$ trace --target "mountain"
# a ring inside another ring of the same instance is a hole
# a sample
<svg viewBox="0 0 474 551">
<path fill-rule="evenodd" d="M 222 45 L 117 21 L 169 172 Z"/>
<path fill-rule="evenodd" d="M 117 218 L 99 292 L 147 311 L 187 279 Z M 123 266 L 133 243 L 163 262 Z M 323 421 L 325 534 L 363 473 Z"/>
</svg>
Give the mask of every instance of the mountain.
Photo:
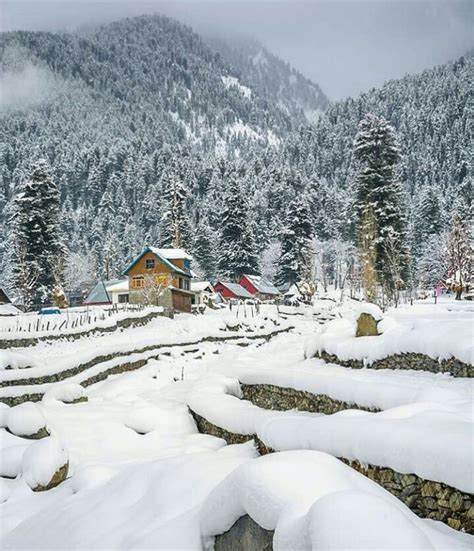
<svg viewBox="0 0 474 551">
<path fill-rule="evenodd" d="M 290 65 L 271 53 L 257 41 L 253 39 L 212 37 L 207 39 L 208 44 L 223 56 L 237 71 L 241 78 L 242 82 L 248 83 L 258 94 L 279 107 L 292 118 L 295 124 L 305 124 L 315 121 L 327 107 L 329 101 L 318 85 L 311 81 Z"/>
<path fill-rule="evenodd" d="M 453 211 L 458 211 L 468 218 L 472 193 L 472 133 L 471 129 L 473 57 L 467 55 L 459 59 L 416 74 L 389 81 L 379 89 L 374 89 L 357 97 L 332 103 L 316 124 L 304 127 L 285 142 L 285 160 L 311 182 L 316 198 L 314 205 L 316 227 L 322 238 L 348 235 L 353 196 L 353 143 L 359 122 L 367 112 L 383 116 L 397 129 L 402 155 L 399 177 L 404 184 L 410 221 L 409 235 L 413 253 L 418 252 L 430 235 L 441 232 L 449 225 Z"/>
</svg>

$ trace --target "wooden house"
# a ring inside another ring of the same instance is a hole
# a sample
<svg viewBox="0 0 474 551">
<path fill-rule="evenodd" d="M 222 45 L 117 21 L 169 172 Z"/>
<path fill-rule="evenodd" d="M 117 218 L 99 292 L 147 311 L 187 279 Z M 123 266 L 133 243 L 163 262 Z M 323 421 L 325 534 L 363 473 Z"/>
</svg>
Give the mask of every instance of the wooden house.
<svg viewBox="0 0 474 551">
<path fill-rule="evenodd" d="M 248 299 L 252 299 L 253 297 L 246 289 L 239 284 L 235 283 L 218 281 L 214 286 L 214 288 L 223 298 L 227 300 L 234 299 L 244 300 Z"/>
<path fill-rule="evenodd" d="M 147 246 L 142 251 L 127 267 L 122 274 L 128 278 L 129 298 L 130 303 L 152 304 L 165 307 L 184 312 L 191 312 L 193 294 L 191 290 L 191 279 L 193 275 L 191 268 L 191 257 L 184 251 L 180 249 L 163 249 Z"/>
<path fill-rule="evenodd" d="M 277 288 L 273 284 L 263 277 L 254 275 L 242 275 L 238 283 L 247 290 L 252 295 L 260 300 L 266 301 L 271 300 L 275 300 L 279 298 L 280 294 Z"/>
</svg>

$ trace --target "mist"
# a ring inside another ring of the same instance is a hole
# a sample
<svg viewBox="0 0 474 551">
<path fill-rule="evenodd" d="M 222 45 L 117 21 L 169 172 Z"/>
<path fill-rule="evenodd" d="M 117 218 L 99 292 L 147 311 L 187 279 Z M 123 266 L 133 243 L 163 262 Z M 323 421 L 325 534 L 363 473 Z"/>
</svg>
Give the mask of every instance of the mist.
<svg viewBox="0 0 474 551">
<path fill-rule="evenodd" d="M 195 0 L 155 1 L 109 0 L 96 1 L 62 0 L 0 0 L 1 12 L 1 30 L 25 29 L 32 30 L 74 31 L 125 17 L 148 13 L 160 13 L 176 18 L 192 27 L 199 33 L 210 36 L 239 36 L 256 38 L 273 53 L 290 63 L 319 85 L 330 99 L 337 99 L 358 94 L 380 85 L 386 80 L 422 70 L 461 56 L 473 47 L 474 3 L 470 0 L 387 0 L 257 1 Z"/>
</svg>

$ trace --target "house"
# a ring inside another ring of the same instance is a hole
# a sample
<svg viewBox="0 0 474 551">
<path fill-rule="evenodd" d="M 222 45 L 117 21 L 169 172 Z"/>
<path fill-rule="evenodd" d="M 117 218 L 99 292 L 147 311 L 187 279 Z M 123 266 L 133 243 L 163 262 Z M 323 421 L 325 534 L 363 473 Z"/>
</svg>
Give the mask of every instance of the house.
<svg viewBox="0 0 474 551">
<path fill-rule="evenodd" d="M 14 306 L 12 302 L 4 290 L 0 287 L 0 316 L 6 316 L 19 314 L 22 312 L 15 306 Z"/>
<path fill-rule="evenodd" d="M 216 291 L 213 286 L 209 281 L 200 281 L 198 282 L 191 282 L 191 290 L 194 296 L 193 299 L 193 304 L 197 305 L 200 304 L 206 304 L 216 295 Z"/>
<path fill-rule="evenodd" d="M 214 286 L 215 290 L 220 293 L 223 298 L 227 300 L 232 299 L 239 299 L 243 300 L 248 299 L 253 299 L 254 297 L 243 287 L 240 284 L 227 282 L 218 281 Z"/>
<path fill-rule="evenodd" d="M 129 279 L 124 279 L 113 285 L 107 287 L 107 292 L 111 299 L 112 304 L 123 304 L 129 302 Z"/>
<path fill-rule="evenodd" d="M 251 294 L 260 300 L 266 301 L 267 300 L 274 300 L 279 298 L 280 294 L 277 288 L 273 284 L 263 277 L 254 275 L 247 275 L 243 274 L 238 283 L 247 290 Z"/>
<path fill-rule="evenodd" d="M 112 299 L 110 295 L 106 289 L 120 282 L 122 280 L 114 279 L 111 280 L 102 280 L 97 283 L 92 289 L 84 301 L 83 305 L 107 305 L 112 303 Z"/>
<path fill-rule="evenodd" d="M 191 312 L 193 294 L 191 290 L 191 279 L 194 275 L 191 269 L 191 256 L 181 249 L 163 249 L 147 246 L 142 251 L 126 268 L 122 274 L 128 278 L 129 296 L 130 303 L 136 303 L 153 304 L 184 312 Z"/>
</svg>

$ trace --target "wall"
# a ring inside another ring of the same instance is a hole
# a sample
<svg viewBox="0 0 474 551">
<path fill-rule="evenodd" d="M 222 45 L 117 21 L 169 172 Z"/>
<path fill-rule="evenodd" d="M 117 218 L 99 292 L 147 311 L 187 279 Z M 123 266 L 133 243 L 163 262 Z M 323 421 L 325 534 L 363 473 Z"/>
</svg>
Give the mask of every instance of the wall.
<svg viewBox="0 0 474 551">
<path fill-rule="evenodd" d="M 434 373 L 449 373 L 455 377 L 463 377 L 474 378 L 474 366 L 462 362 L 456 358 L 452 358 L 445 360 L 440 360 L 434 359 L 426 355 L 417 353 L 405 353 L 392 355 L 367 365 L 362 361 L 353 359 L 347 360 L 341 360 L 335 355 L 322 351 L 315 356 L 329 363 L 333 363 L 356 369 L 366 368 L 375 369 L 390 369 L 417 370 L 428 371 Z"/>
</svg>

